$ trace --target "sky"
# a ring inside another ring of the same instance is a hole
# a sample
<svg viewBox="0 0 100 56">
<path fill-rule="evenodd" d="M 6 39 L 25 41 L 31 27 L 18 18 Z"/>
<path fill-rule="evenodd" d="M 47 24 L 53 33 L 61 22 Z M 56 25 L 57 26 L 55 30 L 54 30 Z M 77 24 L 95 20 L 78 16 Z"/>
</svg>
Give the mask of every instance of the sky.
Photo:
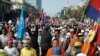
<svg viewBox="0 0 100 56">
<path fill-rule="evenodd" d="M 56 12 L 60 12 L 62 8 L 63 9 L 65 7 L 71 6 L 75 6 L 79 4 L 82 0 L 42 0 L 42 7 L 44 11 L 46 14 L 47 15 L 51 16 L 52 17 L 56 15 L 58 13 Z"/>
</svg>

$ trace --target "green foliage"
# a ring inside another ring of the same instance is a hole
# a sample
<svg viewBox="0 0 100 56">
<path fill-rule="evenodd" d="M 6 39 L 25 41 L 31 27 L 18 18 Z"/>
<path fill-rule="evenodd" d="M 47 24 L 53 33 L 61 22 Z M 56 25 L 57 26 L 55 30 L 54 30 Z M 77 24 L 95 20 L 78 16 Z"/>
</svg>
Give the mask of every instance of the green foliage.
<svg viewBox="0 0 100 56">
<path fill-rule="evenodd" d="M 87 6 L 86 2 L 83 6 L 79 6 L 75 7 L 73 6 L 67 7 L 61 11 L 60 17 L 64 19 L 72 18 L 73 17 L 77 18 L 81 20 L 81 18 L 86 18 L 84 14 L 85 10 Z M 65 10 L 65 15 L 64 13 Z"/>
</svg>

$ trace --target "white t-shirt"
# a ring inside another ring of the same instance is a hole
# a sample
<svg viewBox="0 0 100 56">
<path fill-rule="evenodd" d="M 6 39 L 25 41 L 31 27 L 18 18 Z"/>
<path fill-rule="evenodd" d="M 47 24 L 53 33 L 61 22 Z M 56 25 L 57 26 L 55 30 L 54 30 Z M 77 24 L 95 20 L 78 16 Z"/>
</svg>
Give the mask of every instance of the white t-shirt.
<svg viewBox="0 0 100 56">
<path fill-rule="evenodd" d="M 9 37 L 6 35 L 2 35 L 4 34 L 0 35 L 0 43 L 1 41 L 4 48 L 6 45 L 6 39 Z"/>
<path fill-rule="evenodd" d="M 4 49 L 8 55 L 9 56 L 19 56 L 19 53 L 18 51 L 15 47 L 9 48 L 7 45 Z"/>
</svg>

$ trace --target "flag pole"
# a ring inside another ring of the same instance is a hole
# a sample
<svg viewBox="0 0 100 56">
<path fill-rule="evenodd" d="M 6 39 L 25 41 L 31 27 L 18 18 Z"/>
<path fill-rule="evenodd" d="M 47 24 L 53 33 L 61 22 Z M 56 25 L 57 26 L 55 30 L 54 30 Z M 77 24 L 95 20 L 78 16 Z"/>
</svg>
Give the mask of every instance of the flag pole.
<svg viewBox="0 0 100 56">
<path fill-rule="evenodd" d="M 99 16 L 97 21 L 99 25 L 100 23 L 100 7 L 98 12 Z"/>
</svg>

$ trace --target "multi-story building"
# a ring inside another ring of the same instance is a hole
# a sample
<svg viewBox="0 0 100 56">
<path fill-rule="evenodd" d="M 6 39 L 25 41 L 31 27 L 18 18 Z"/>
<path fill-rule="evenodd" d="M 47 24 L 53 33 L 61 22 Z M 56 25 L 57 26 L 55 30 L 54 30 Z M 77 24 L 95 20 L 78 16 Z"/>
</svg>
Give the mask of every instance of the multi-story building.
<svg viewBox="0 0 100 56">
<path fill-rule="evenodd" d="M 31 1 L 32 0 L 11 0 L 13 3 L 12 8 L 13 10 L 20 9 L 22 4 L 23 4 L 25 9 L 27 10 L 31 10 L 29 9 L 35 6 L 30 4 L 33 4 Z M 30 2 L 31 2 L 32 3 L 30 3 Z"/>
<path fill-rule="evenodd" d="M 20 9 L 23 2 L 23 0 L 11 0 L 11 1 L 13 4 L 11 9 L 13 10 Z"/>
<path fill-rule="evenodd" d="M 36 4 L 36 0 L 35 1 L 33 0 L 11 0 L 13 4 L 12 6 L 12 10 L 17 10 L 21 9 L 22 4 L 23 5 L 25 10 L 25 12 L 29 13 L 27 14 L 31 14 L 34 13 L 32 14 L 38 13 L 38 12 L 35 5 Z"/>
<path fill-rule="evenodd" d="M 42 9 L 42 0 L 36 0 L 36 5 L 38 10 L 41 11 Z"/>
<path fill-rule="evenodd" d="M 10 10 L 11 10 L 11 6 L 12 4 L 10 0 L 0 0 L 0 21 L 1 19 L 4 20 L 6 14 L 9 14 Z"/>
<path fill-rule="evenodd" d="M 37 9 L 39 10 L 37 11 L 41 11 L 42 9 L 42 0 L 26 0 L 27 3 L 33 6 Z"/>
<path fill-rule="evenodd" d="M 29 3 L 28 4 L 26 0 L 0 0 L 0 21 L 3 20 L 7 20 L 15 18 L 18 16 L 19 16 L 21 7 L 22 3 L 23 5 L 23 1 L 24 1 L 24 5 L 25 11 L 26 12 L 29 14 L 31 12 L 35 14 L 39 13 L 37 11 L 37 10 L 33 5 L 34 2 L 30 4 Z M 16 15 L 17 15 L 17 16 L 16 17 Z"/>
<path fill-rule="evenodd" d="M 36 0 L 26 0 L 27 3 L 35 7 L 36 8 L 37 8 L 36 5 Z"/>
<path fill-rule="evenodd" d="M 20 5 L 24 2 L 23 1 L 28 4 L 34 7 L 39 11 L 41 11 L 42 7 L 42 0 L 11 0 L 14 4 L 13 3 L 12 9 L 17 9 L 21 7 Z"/>
</svg>

